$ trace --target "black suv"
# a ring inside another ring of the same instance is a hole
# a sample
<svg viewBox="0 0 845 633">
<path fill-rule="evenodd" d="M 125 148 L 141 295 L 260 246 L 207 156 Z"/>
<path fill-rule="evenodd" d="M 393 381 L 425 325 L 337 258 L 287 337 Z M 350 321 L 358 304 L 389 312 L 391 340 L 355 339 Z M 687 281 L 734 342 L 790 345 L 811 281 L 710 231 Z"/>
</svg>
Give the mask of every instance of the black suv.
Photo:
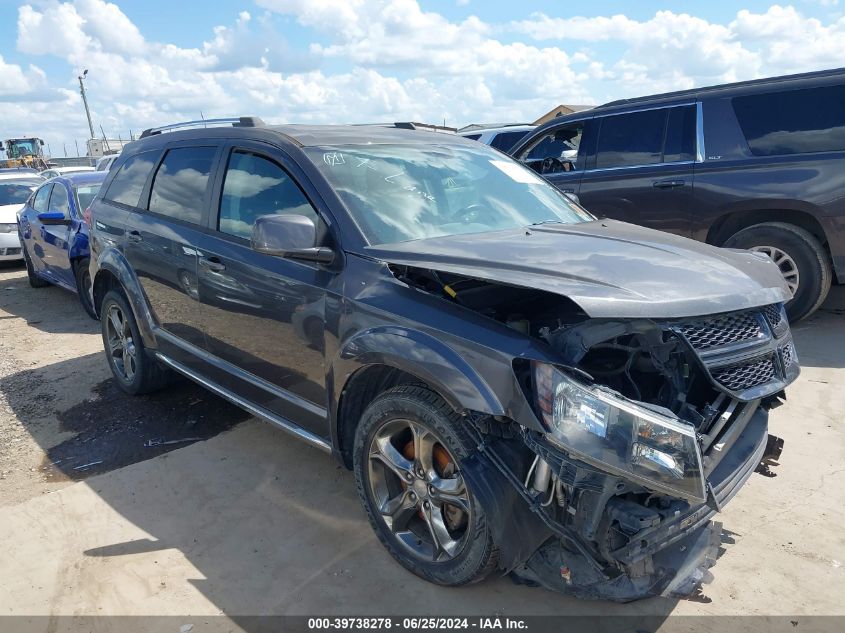
<svg viewBox="0 0 845 633">
<path fill-rule="evenodd" d="M 174 372 L 183 375 L 343 461 L 354 472 L 360 497 L 377 536 L 401 565 L 432 582 L 450 585 L 469 583 L 497 570 L 578 595 L 628 600 L 654 593 L 688 591 L 714 559 L 720 525 L 709 521 L 765 459 L 779 453 L 779 442 L 767 433 L 768 413 L 800 371 L 782 305 L 790 295 L 776 267 L 762 254 L 718 249 L 692 240 L 615 221 L 598 221 L 527 168 L 485 145 L 450 135 L 389 126 L 270 126 L 246 117 L 225 128 L 150 130 L 123 150 L 91 208 L 91 279 L 108 362 L 120 388 L 133 395 L 163 387 Z"/>
<path fill-rule="evenodd" d="M 511 152 L 564 191 L 575 193 L 591 213 L 674 233 L 719 246 L 750 249 L 765 253 L 776 262 L 795 297 L 785 305 L 790 321 L 811 315 L 824 301 L 834 276 L 839 283 L 845 283 L 845 118 L 845 69 L 841 69 L 731 84 L 613 102 L 587 112 L 556 118 L 523 139 Z"/>
</svg>

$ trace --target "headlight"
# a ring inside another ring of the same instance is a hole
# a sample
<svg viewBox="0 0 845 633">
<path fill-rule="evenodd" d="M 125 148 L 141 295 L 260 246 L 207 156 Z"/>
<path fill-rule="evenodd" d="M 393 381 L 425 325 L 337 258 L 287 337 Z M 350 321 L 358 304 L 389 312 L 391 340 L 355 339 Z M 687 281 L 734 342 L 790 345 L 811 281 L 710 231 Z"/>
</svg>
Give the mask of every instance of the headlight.
<svg viewBox="0 0 845 633">
<path fill-rule="evenodd" d="M 535 391 L 539 408 L 548 431 L 548 438 L 578 458 L 610 472 L 635 481 L 649 488 L 700 502 L 706 501 L 705 485 L 700 452 L 693 427 L 674 416 L 668 410 L 654 411 L 600 387 L 589 387 L 573 379 L 551 365 L 534 362 Z"/>
<path fill-rule="evenodd" d="M 16 231 L 16 223 L 0 223 L 0 233 L 11 233 Z"/>
</svg>

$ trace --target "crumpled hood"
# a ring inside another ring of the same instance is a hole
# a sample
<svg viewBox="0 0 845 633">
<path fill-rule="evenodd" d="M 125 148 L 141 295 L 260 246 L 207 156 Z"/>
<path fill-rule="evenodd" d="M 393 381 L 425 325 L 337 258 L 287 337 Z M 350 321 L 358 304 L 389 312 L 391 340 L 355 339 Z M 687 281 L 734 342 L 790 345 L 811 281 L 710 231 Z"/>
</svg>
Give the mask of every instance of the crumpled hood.
<svg viewBox="0 0 845 633">
<path fill-rule="evenodd" d="M 23 204 L 13 204 L 11 205 L 0 205 L 0 223 L 17 223 L 17 214 L 19 210 L 23 208 Z"/>
<path fill-rule="evenodd" d="M 765 257 L 745 251 L 718 248 L 686 238 L 617 221 L 599 220 L 574 225 L 550 224 L 519 229 L 433 238 L 367 248 L 364 253 L 390 263 L 428 268 L 512 285 L 546 290 L 572 299 L 591 317 L 650 318 L 668 318 L 696 316 L 749 308 L 788 300 L 791 296 L 777 267 Z"/>
</svg>

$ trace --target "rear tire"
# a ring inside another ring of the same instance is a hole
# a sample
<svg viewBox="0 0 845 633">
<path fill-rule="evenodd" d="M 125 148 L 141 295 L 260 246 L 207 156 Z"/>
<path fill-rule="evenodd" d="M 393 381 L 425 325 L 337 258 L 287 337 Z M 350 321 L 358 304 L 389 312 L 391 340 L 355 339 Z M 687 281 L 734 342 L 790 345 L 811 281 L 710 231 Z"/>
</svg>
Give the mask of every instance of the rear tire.
<svg viewBox="0 0 845 633">
<path fill-rule="evenodd" d="M 832 281 L 832 271 L 826 251 L 820 243 L 809 231 L 792 224 L 777 222 L 754 225 L 742 230 L 732 236 L 724 243 L 724 247 L 758 250 L 782 260 L 779 266 L 787 281 L 797 285 L 792 299 L 784 305 L 790 322 L 795 322 L 810 315 L 821 306 L 828 294 Z"/>
<path fill-rule="evenodd" d="M 110 290 L 104 297 L 100 308 L 102 336 L 106 355 L 112 373 L 119 388 L 126 393 L 136 395 L 153 392 L 167 385 L 172 373 L 166 368 L 160 365 L 144 346 L 134 315 L 123 293 L 116 290 Z"/>
<path fill-rule="evenodd" d="M 91 281 L 89 269 L 89 259 L 85 258 L 76 263 L 74 269 L 78 295 L 83 308 L 92 319 L 97 320 L 98 318 L 94 309 L 91 290 Z"/>
<path fill-rule="evenodd" d="M 26 246 L 22 244 L 22 252 L 29 283 L 32 288 L 42 288 L 48 286 L 49 282 L 41 278 L 35 271 L 27 251 Z"/>
<path fill-rule="evenodd" d="M 356 430 L 353 453 L 357 490 L 376 535 L 391 555 L 404 567 L 421 578 L 440 585 L 457 586 L 480 581 L 497 567 L 498 549 L 494 543 L 485 513 L 457 468 L 459 461 L 468 455 L 473 445 L 462 427 L 465 422 L 436 394 L 421 386 L 397 386 L 385 392 L 374 400 L 365 411 Z"/>
</svg>

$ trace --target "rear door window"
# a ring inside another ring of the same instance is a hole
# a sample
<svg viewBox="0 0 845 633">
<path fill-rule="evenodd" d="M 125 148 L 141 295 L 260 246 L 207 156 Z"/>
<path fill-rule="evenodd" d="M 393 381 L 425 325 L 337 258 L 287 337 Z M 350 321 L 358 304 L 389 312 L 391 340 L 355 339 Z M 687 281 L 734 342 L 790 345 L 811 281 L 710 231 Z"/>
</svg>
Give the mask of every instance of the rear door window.
<svg viewBox="0 0 845 633">
<path fill-rule="evenodd" d="M 149 211 L 182 221 L 197 224 L 202 223 L 202 214 L 210 182 L 210 176 L 217 149 L 216 147 L 182 147 L 169 149 L 154 177 L 149 204 Z"/>
<path fill-rule="evenodd" d="M 733 98 L 732 102 L 738 121 L 752 153 L 759 156 L 800 154 L 804 153 L 845 150 L 845 86 L 839 85 L 751 95 Z"/>
<path fill-rule="evenodd" d="M 667 113 L 667 109 L 663 108 L 602 117 L 597 145 L 596 168 L 607 168 L 656 164 L 662 161 L 664 135 Z"/>
<path fill-rule="evenodd" d="M 142 152 L 134 156 L 124 162 L 110 184 L 104 196 L 105 199 L 137 208 L 143 190 L 148 178 L 154 167 L 160 153 L 159 151 Z"/>
</svg>

